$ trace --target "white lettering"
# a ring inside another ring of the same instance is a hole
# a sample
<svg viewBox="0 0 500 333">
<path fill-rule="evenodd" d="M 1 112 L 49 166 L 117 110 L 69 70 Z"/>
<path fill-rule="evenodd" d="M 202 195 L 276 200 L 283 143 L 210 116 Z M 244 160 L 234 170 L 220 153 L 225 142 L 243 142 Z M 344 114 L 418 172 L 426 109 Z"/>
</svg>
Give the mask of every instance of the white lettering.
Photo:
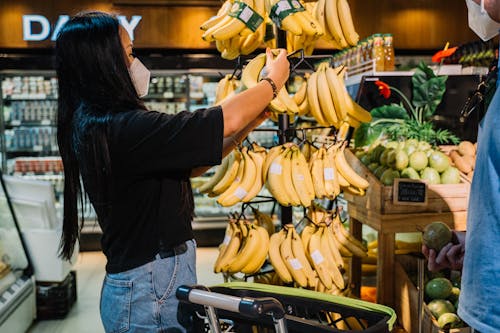
<svg viewBox="0 0 500 333">
<path fill-rule="evenodd" d="M 141 20 L 142 16 L 135 15 L 131 18 L 130 22 L 128 22 L 126 17 L 124 16 L 118 16 L 118 19 L 120 23 L 126 30 L 129 34 L 131 41 L 135 40 L 134 39 L 134 31 L 136 27 Z"/>
<path fill-rule="evenodd" d="M 23 39 L 27 41 L 40 41 L 44 40 L 49 36 L 50 32 L 50 24 L 48 19 L 41 15 L 23 15 Z M 41 27 L 41 31 L 38 33 L 33 33 L 32 28 L 34 23 L 38 23 Z"/>
<path fill-rule="evenodd" d="M 57 36 L 60 30 L 65 23 L 69 21 L 70 18 L 69 15 L 60 15 L 58 20 L 54 28 L 54 29 L 51 40 L 54 41 L 57 39 Z"/>
<path fill-rule="evenodd" d="M 41 15 L 22 15 L 23 33 L 23 40 L 28 41 L 42 41 L 47 39 L 50 35 L 51 29 L 49 20 L 45 17 Z M 126 30 L 129 34 L 131 40 L 134 40 L 134 30 L 142 19 L 142 16 L 137 15 L 133 15 L 129 22 L 126 16 L 119 15 L 118 19 L 120 23 Z M 55 41 L 59 32 L 64 25 L 71 18 L 67 15 L 60 15 L 55 25 L 50 40 Z M 33 28 L 37 23 L 40 27 L 40 32 L 35 33 Z"/>
</svg>

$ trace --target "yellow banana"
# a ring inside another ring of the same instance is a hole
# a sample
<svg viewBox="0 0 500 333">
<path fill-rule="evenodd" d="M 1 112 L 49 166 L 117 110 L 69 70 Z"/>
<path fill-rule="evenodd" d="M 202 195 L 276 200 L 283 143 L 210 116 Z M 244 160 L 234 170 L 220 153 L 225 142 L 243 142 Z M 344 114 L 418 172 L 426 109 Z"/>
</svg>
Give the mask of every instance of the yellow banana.
<svg viewBox="0 0 500 333">
<path fill-rule="evenodd" d="M 275 232 L 275 227 L 273 219 L 270 215 L 262 212 L 256 208 L 252 207 L 251 207 L 255 219 L 254 223 L 260 226 L 265 228 L 270 236 L 274 234 Z"/>
<path fill-rule="evenodd" d="M 292 149 L 291 170 L 293 186 L 300 200 L 300 204 L 305 207 L 309 207 L 314 199 L 315 195 L 314 188 L 310 172 L 306 161 L 304 157 L 301 153 L 298 147 L 294 146 Z"/>
<path fill-rule="evenodd" d="M 358 188 L 365 190 L 369 186 L 369 182 L 354 171 L 348 163 L 345 157 L 344 152 L 344 145 L 337 150 L 334 160 L 337 170 L 347 181 L 351 185 Z"/>
<path fill-rule="evenodd" d="M 280 244 L 284 241 L 286 237 L 286 233 L 284 229 L 270 236 L 269 251 L 269 259 L 276 272 L 280 278 L 284 283 L 289 284 L 293 282 L 293 279 L 280 253 Z"/>
<path fill-rule="evenodd" d="M 280 26 L 281 29 L 291 33 L 294 35 L 302 35 L 303 31 L 302 32 L 302 27 L 295 14 L 295 13 L 287 16 L 282 19 L 280 23 L 281 27 Z M 271 1 L 275 3 L 279 1 Z"/>
<path fill-rule="evenodd" d="M 232 60 L 236 58 L 240 55 L 240 37 L 236 35 L 228 39 L 228 41 L 225 45 L 225 47 L 221 54 L 222 59 Z"/>
<path fill-rule="evenodd" d="M 259 153 L 252 151 L 248 152 L 249 157 L 253 160 L 256 174 L 254 178 L 254 181 L 249 190 L 247 194 L 241 201 L 243 202 L 247 202 L 251 200 L 256 197 L 261 190 L 263 185 L 262 178 L 262 169 L 264 161 L 265 156 L 263 153 Z"/>
<path fill-rule="evenodd" d="M 273 159 L 269 167 L 269 170 L 267 174 L 267 187 L 270 192 L 273 196 L 281 205 L 286 206 L 291 206 L 291 198 L 289 198 L 288 194 L 285 187 L 283 173 L 284 175 L 284 160 L 286 155 L 291 148 L 287 147 L 278 155 Z"/>
<path fill-rule="evenodd" d="M 345 282 L 343 276 L 335 262 L 329 245 L 327 231 L 328 231 L 325 225 L 321 234 L 320 241 L 321 250 L 325 258 L 326 264 L 328 268 L 328 271 L 330 274 L 331 279 L 336 286 L 341 289 L 345 289 Z M 332 288 L 327 288 L 330 289 Z"/>
<path fill-rule="evenodd" d="M 318 21 L 309 13 L 310 12 L 306 10 L 304 11 L 295 13 L 296 18 L 298 22 L 301 26 L 302 28 L 303 34 L 310 36 L 316 37 L 318 38 L 324 34 L 324 32 Z"/>
<path fill-rule="evenodd" d="M 267 154 L 265 158 L 262 170 L 262 179 L 263 183 L 266 183 L 269 169 L 273 160 L 286 148 L 282 145 L 278 145 L 271 148 Z"/>
<path fill-rule="evenodd" d="M 223 271 L 226 271 L 232 273 L 241 272 L 242 269 L 251 261 L 253 256 L 257 253 L 260 246 L 260 236 L 259 232 L 256 227 L 250 224 L 249 226 L 248 235 L 244 238 L 244 242 L 237 254 L 233 259 L 227 266 L 223 267 Z"/>
<path fill-rule="evenodd" d="M 221 205 L 225 207 L 231 206 L 241 201 L 245 198 L 252 187 L 257 178 L 260 178 L 260 174 L 258 174 L 255 164 L 253 160 L 248 153 L 248 148 L 244 147 L 242 150 L 242 160 L 243 170 L 241 173 L 229 188 L 218 198 L 217 202 Z M 241 178 L 237 179 L 240 175 Z"/>
<path fill-rule="evenodd" d="M 346 92 L 347 96 L 346 97 L 348 101 L 352 102 L 353 107 L 351 113 L 349 109 L 348 108 L 349 116 L 350 116 L 356 120 L 363 123 L 367 123 L 371 121 L 372 119 L 371 113 L 360 106 L 357 102 L 353 101 L 349 94 Z"/>
<path fill-rule="evenodd" d="M 328 85 L 332 98 L 339 121 L 346 120 L 347 116 L 346 104 L 345 99 L 344 92 L 347 93 L 343 80 L 340 80 L 334 70 L 329 66 L 325 69 L 325 74 L 327 81 Z"/>
<path fill-rule="evenodd" d="M 279 90 L 276 100 L 277 99 L 284 105 L 285 105 L 287 113 L 291 114 L 295 114 L 299 113 L 299 108 L 298 106 L 293 99 L 288 93 L 286 87 L 284 87 Z"/>
<path fill-rule="evenodd" d="M 218 255 L 214 264 L 214 273 L 219 273 L 221 270 L 220 262 L 222 259 L 227 249 L 232 237 L 233 237 L 233 229 L 231 221 L 227 226 L 226 229 L 225 236 L 222 243 L 219 246 L 219 251 Z"/>
<path fill-rule="evenodd" d="M 261 43 L 262 41 L 262 32 L 260 29 L 246 37 L 240 47 L 240 51 L 242 55 L 247 55 L 251 53 L 257 49 Z"/>
<path fill-rule="evenodd" d="M 233 232 L 230 240 L 224 253 L 217 266 L 215 266 L 214 271 L 216 273 L 224 271 L 224 268 L 228 265 L 230 261 L 232 261 L 237 254 L 239 250 L 241 244 L 242 236 L 241 231 L 237 225 L 233 223 Z"/>
<path fill-rule="evenodd" d="M 299 105 L 303 103 L 306 98 L 307 88 L 307 80 L 305 77 L 301 85 L 297 91 L 294 95 L 293 98 L 296 104 Z"/>
<path fill-rule="evenodd" d="M 226 0 L 223 4 L 219 10 L 216 15 L 210 18 L 201 24 L 200 29 L 205 31 L 212 27 L 221 21 L 229 12 L 231 8 L 232 4 L 230 0 Z"/>
<path fill-rule="evenodd" d="M 341 49 L 345 48 L 349 46 L 345 38 L 340 21 L 337 5 L 337 0 L 325 0 L 325 9 L 326 23 L 331 34 L 336 43 L 340 45 Z"/>
<path fill-rule="evenodd" d="M 310 237 L 308 250 L 310 256 L 312 260 L 312 264 L 319 278 L 323 284 L 327 289 L 331 289 L 333 283 L 331 273 L 330 275 L 328 264 L 325 256 L 327 255 L 324 251 L 321 246 L 321 238 L 324 228 L 320 228 Z"/>
<path fill-rule="evenodd" d="M 253 254 L 250 260 L 241 270 L 242 273 L 249 274 L 253 274 L 259 271 L 262 266 L 266 260 L 269 249 L 269 235 L 266 229 L 262 227 L 253 225 L 258 235 L 258 246 L 257 250 Z"/>
<path fill-rule="evenodd" d="M 242 72 L 241 79 L 242 84 L 248 89 L 254 87 L 258 82 L 260 73 L 265 65 L 266 61 L 266 56 L 263 52 L 252 59 L 245 67 Z"/>
<path fill-rule="evenodd" d="M 359 40 L 359 36 L 355 30 L 353 22 L 350 8 L 347 0 L 337 0 L 337 6 L 339 18 L 344 36 L 347 42 L 351 46 L 356 46 Z"/>
<path fill-rule="evenodd" d="M 209 180 L 208 180 L 199 187 L 198 190 L 201 193 L 207 193 L 211 191 L 213 187 L 214 186 L 220 181 L 226 172 L 228 167 L 229 158 L 228 154 L 222 161 L 220 165 L 218 165 L 214 173 L 210 178 Z"/>
<path fill-rule="evenodd" d="M 304 249 L 308 249 L 310 238 L 317 230 L 317 226 L 313 223 L 308 223 L 303 229 L 301 233 L 301 239 Z M 312 260 L 309 256 L 309 253 L 310 252 L 306 251 L 306 256 L 308 256 L 308 260 L 312 265 Z"/>
<path fill-rule="evenodd" d="M 325 1 L 328 1 L 326 0 L 318 0 L 315 7 L 314 15 L 319 24 L 322 28 L 324 33 L 322 37 L 326 40 L 329 41 L 333 40 L 333 37 L 326 23 L 325 8 Z"/>
<path fill-rule="evenodd" d="M 318 95 L 322 113 L 325 117 L 329 125 L 334 125 L 337 129 L 339 126 L 339 121 L 332 98 L 328 84 L 325 68 L 326 63 L 322 63 L 318 69 L 318 74 L 317 78 L 318 86 Z"/>
<path fill-rule="evenodd" d="M 313 184 L 316 197 L 320 199 L 326 197 L 327 195 L 324 182 L 324 170 L 323 159 L 325 148 L 321 147 L 320 149 L 311 156 L 310 167 Z"/>
<path fill-rule="evenodd" d="M 332 222 L 326 228 L 324 232 L 324 234 L 327 240 L 327 242 L 329 246 L 331 254 L 335 264 L 338 268 L 343 269 L 343 268 L 345 264 L 340 251 L 339 247 L 336 242 L 333 230 Z"/>
<path fill-rule="evenodd" d="M 305 252 L 305 248 L 304 248 L 300 237 L 293 226 L 289 232 L 293 233 L 292 234 L 291 238 L 291 244 L 293 256 L 299 261 L 302 266 L 308 282 L 309 287 L 313 288 L 315 285 L 315 274 L 306 256 Z"/>
<path fill-rule="evenodd" d="M 288 229 L 285 240 L 283 240 L 280 246 L 280 253 L 283 260 L 294 281 L 301 287 L 306 288 L 309 282 L 306 274 L 304 268 L 301 263 L 298 259 L 294 257 L 292 249 L 292 231 Z"/>
<path fill-rule="evenodd" d="M 339 219 L 334 219 L 333 225 L 334 235 L 338 241 L 350 251 L 354 256 L 363 257 L 367 257 L 367 251 L 366 247 L 360 245 L 358 240 L 357 242 L 353 241 L 352 238 L 348 238 L 347 234 L 350 234 L 344 228 L 342 224 Z"/>
<path fill-rule="evenodd" d="M 219 29 L 231 22 L 234 19 L 228 15 L 225 15 L 220 21 L 208 29 L 203 33 L 202 38 L 204 41 L 211 42 L 215 40 L 213 37 L 213 33 L 217 31 Z M 223 39 L 218 39 L 220 40 L 224 40 L 229 38 L 225 38 Z"/>
<path fill-rule="evenodd" d="M 338 173 L 335 165 L 334 158 L 336 152 L 336 148 L 337 147 L 333 146 L 328 149 L 324 155 L 323 162 L 324 178 L 324 182 L 326 194 L 327 197 L 332 200 L 340 194 L 340 187 L 338 179 Z"/>
<path fill-rule="evenodd" d="M 290 206 L 299 206 L 301 203 L 300 198 L 294 187 L 293 181 L 292 166 L 292 159 L 293 147 L 291 147 L 285 155 L 282 161 L 282 165 L 283 167 L 281 176 L 283 185 L 288 198 L 290 199 Z"/>
<path fill-rule="evenodd" d="M 318 86 L 318 72 L 313 72 L 310 77 L 308 81 L 307 90 L 307 97 L 311 114 L 321 126 L 327 126 L 328 123 L 323 115 L 321 111 L 321 107 L 319 101 L 317 85 Z"/>
<path fill-rule="evenodd" d="M 241 153 L 239 150 L 235 150 L 229 155 L 230 157 L 228 164 L 227 171 L 224 175 L 222 179 L 215 185 L 211 191 L 212 195 L 218 195 L 224 192 L 233 182 L 237 175 L 239 168 L 241 160 Z"/>
</svg>

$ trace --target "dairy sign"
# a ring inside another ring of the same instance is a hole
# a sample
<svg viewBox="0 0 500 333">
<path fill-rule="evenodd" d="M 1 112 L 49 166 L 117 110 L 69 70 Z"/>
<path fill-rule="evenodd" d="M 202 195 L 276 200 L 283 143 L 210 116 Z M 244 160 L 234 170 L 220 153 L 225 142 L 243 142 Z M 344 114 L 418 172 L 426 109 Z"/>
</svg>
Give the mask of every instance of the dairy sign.
<svg viewBox="0 0 500 333">
<path fill-rule="evenodd" d="M 43 41 L 49 39 L 55 41 L 58 33 L 62 26 L 69 20 L 70 16 L 68 15 L 60 15 L 52 30 L 50 22 L 44 15 L 22 15 L 23 33 L 23 40 L 28 41 Z M 134 40 L 134 31 L 141 20 L 143 16 L 134 15 L 129 19 L 125 16 L 121 15 L 117 17 L 121 25 L 126 29 L 130 36 L 131 40 Z"/>
</svg>

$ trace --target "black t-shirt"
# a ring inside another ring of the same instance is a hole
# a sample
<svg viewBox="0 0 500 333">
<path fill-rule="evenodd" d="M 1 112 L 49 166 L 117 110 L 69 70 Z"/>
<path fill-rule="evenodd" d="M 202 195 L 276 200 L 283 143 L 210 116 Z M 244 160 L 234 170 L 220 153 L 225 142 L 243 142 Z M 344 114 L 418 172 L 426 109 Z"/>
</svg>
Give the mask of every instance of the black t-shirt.
<svg viewBox="0 0 500 333">
<path fill-rule="evenodd" d="M 168 249 L 194 237 L 191 225 L 193 200 L 189 178 L 192 167 L 219 165 L 222 158 L 223 126 L 222 110 L 219 106 L 194 112 L 183 112 L 173 115 L 150 111 L 139 110 L 120 113 L 112 116 L 109 126 L 109 147 L 113 174 L 110 205 L 103 209 L 92 202 L 97 211 L 99 223 L 103 231 L 102 247 L 108 261 L 106 267 L 107 272 L 115 273 L 134 268 L 151 261 L 158 252 L 160 240 Z M 85 187 L 90 199 L 98 197 L 96 191 L 102 190 L 95 186 Z"/>
</svg>

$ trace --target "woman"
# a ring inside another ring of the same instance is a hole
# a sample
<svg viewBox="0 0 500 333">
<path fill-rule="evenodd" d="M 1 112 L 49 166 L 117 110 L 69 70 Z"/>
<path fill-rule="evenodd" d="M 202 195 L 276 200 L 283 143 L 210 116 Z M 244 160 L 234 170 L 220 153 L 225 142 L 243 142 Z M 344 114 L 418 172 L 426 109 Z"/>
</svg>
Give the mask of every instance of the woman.
<svg viewBox="0 0 500 333">
<path fill-rule="evenodd" d="M 56 66 L 59 83 L 58 142 L 65 170 L 64 215 L 61 254 L 63 258 L 70 258 L 81 227 L 78 221 L 78 204 L 86 194 L 95 208 L 102 231 L 102 249 L 107 258 L 106 273 L 101 294 L 101 318 L 107 332 L 165 331 L 174 332 L 184 331 L 182 314 L 178 310 L 175 290 L 180 284 L 196 284 L 195 265 L 195 246 L 191 224 L 194 205 L 189 177 L 201 174 L 211 166 L 216 165 L 254 128 L 266 118 L 265 108 L 288 79 L 289 65 L 283 49 L 276 58 L 267 50 L 267 79 L 214 108 L 170 115 L 147 110 L 140 98 L 147 92 L 149 72 L 134 55 L 130 38 L 114 16 L 100 12 L 87 12 L 72 17 L 61 30 L 56 41 Z M 80 176 L 83 184 L 83 191 L 80 185 Z"/>
</svg>

